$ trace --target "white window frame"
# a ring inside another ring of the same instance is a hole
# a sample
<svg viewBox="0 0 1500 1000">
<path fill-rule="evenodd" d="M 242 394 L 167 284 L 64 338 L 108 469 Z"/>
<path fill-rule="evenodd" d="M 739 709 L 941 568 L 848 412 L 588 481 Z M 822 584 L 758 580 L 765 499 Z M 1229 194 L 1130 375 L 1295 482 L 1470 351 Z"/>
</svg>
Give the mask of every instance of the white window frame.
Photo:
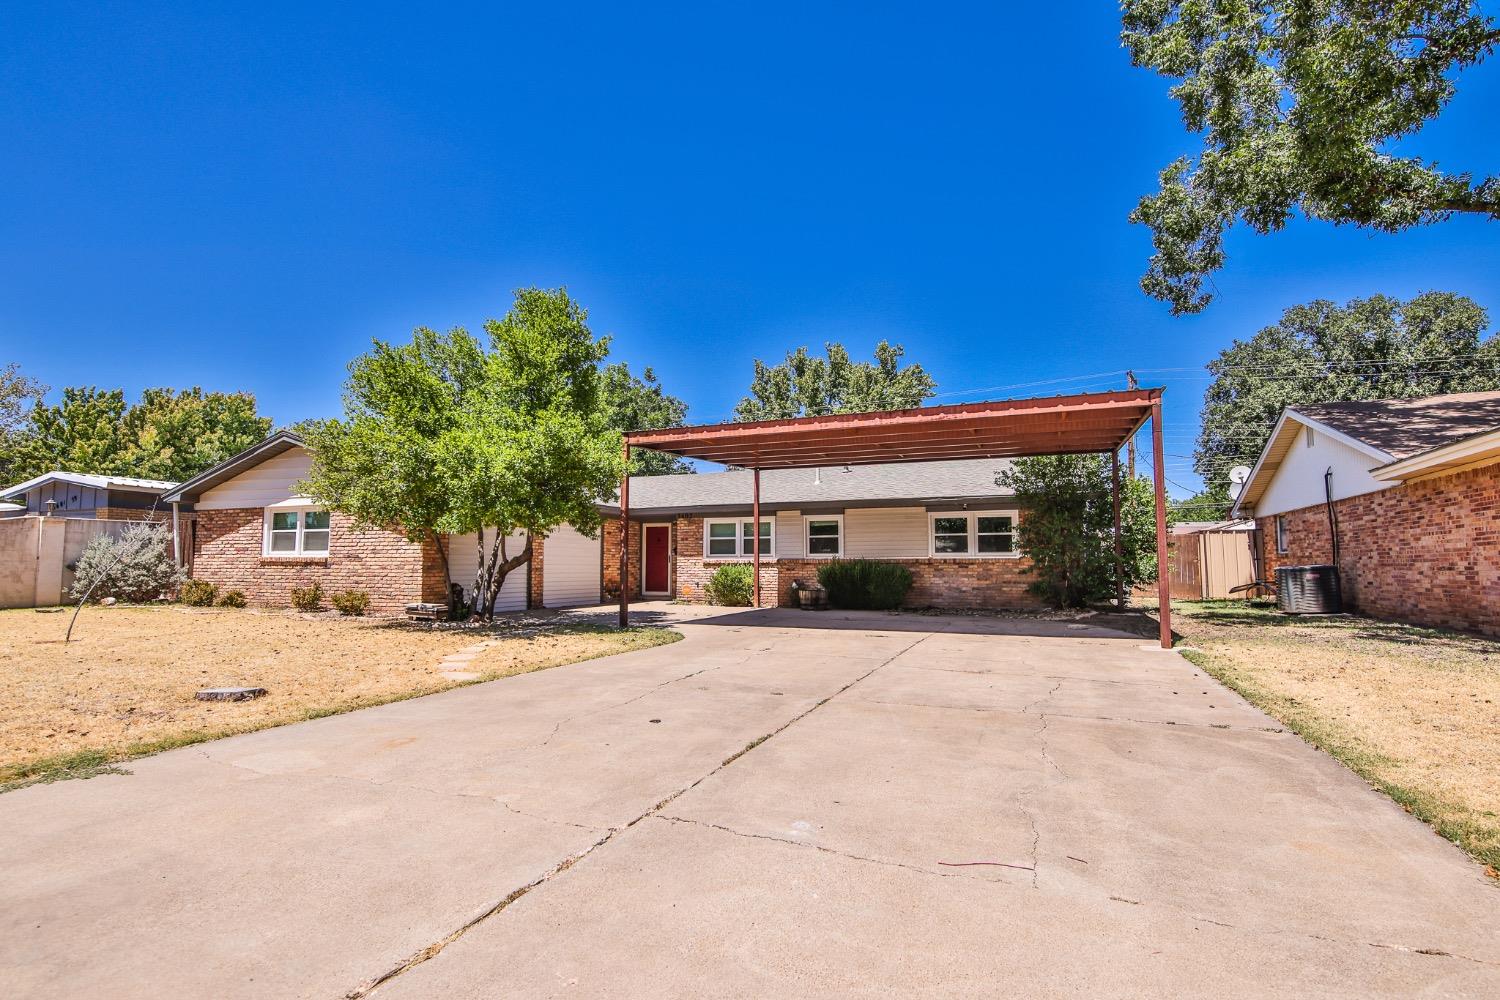
<svg viewBox="0 0 1500 1000">
<path fill-rule="evenodd" d="M 329 556 L 331 548 L 331 516 L 329 529 L 312 529 L 314 530 L 327 530 L 329 535 L 329 546 L 322 550 L 305 550 L 304 537 L 306 530 L 305 513 L 324 513 L 327 509 L 317 505 L 310 504 L 294 506 L 279 506 L 265 508 L 263 520 L 263 540 L 262 557 L 274 559 L 289 558 L 325 558 Z M 274 515 L 281 513 L 291 513 L 296 515 L 296 529 L 295 548 L 291 551 L 272 551 L 272 542 Z"/>
<path fill-rule="evenodd" d="M 1289 532 L 1284 515 L 1277 514 L 1274 523 L 1276 551 L 1278 555 L 1289 554 Z"/>
<path fill-rule="evenodd" d="M 831 559 L 842 558 L 844 554 L 845 526 L 844 514 L 826 514 L 804 515 L 803 520 L 803 551 L 806 559 Z M 832 521 L 838 524 L 837 549 L 834 553 L 814 553 L 811 548 L 810 524 L 814 521 Z"/>
<path fill-rule="evenodd" d="M 753 545 L 747 543 L 742 527 L 753 522 L 753 518 L 748 517 L 740 518 L 705 518 L 703 522 L 703 558 L 714 560 L 732 560 L 753 558 Z M 736 553 L 732 554 L 711 554 L 709 543 L 711 526 L 717 524 L 735 524 Z M 761 521 L 770 525 L 768 543 L 760 554 L 762 559 L 774 559 L 776 550 L 776 518 L 772 516 L 762 516 Z"/>
<path fill-rule="evenodd" d="M 929 511 L 927 536 L 930 559 L 1015 559 L 1022 556 L 1017 535 L 1020 521 L 1019 512 L 1014 509 L 976 511 Z M 1007 517 L 1011 519 L 1012 552 L 978 552 L 978 519 L 983 517 Z M 966 519 L 967 551 L 960 553 L 937 552 L 935 542 L 935 521 L 940 518 L 947 519 Z"/>
</svg>

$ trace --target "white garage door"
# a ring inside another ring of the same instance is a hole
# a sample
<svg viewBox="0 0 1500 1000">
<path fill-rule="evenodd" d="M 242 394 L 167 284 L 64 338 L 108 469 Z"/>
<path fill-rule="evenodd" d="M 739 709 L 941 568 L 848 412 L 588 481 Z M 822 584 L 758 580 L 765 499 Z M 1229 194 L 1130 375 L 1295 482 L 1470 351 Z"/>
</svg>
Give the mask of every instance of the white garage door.
<svg viewBox="0 0 1500 1000">
<path fill-rule="evenodd" d="M 570 526 L 564 525 L 546 537 L 543 548 L 544 556 L 542 565 L 544 606 L 550 608 L 598 604 L 601 599 L 601 538 L 588 539 Z"/>
<path fill-rule="evenodd" d="M 450 580 L 462 586 L 466 599 L 471 600 L 478 561 L 476 534 L 449 537 L 449 558 Z M 528 566 L 522 565 L 509 573 L 503 582 L 495 607 L 496 611 L 509 611 L 526 610 Z M 525 532 L 517 532 L 506 541 L 506 554 L 512 557 L 521 551 L 525 542 Z M 486 531 L 486 548 L 493 544 L 493 531 Z"/>
</svg>

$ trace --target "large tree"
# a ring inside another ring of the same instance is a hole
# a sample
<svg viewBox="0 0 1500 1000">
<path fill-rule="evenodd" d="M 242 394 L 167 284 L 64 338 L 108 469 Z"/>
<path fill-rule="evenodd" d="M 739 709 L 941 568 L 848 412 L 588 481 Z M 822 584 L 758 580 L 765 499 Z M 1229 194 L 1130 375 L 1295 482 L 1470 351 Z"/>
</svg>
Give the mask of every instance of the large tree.
<svg viewBox="0 0 1500 1000">
<path fill-rule="evenodd" d="M 788 354 L 782 363 L 771 367 L 757 358 L 749 394 L 735 407 L 735 420 L 745 421 L 912 408 L 934 395 L 935 382 L 920 364 L 899 365 L 905 349 L 882 340 L 875 347 L 873 361 L 854 362 L 840 343 L 825 344 L 826 357 L 812 356 L 804 346 Z"/>
<path fill-rule="evenodd" d="M 1412 398 L 1446 393 L 1500 389 L 1500 337 L 1483 335 L 1489 323 L 1485 310 L 1467 296 L 1431 291 L 1404 302 L 1382 295 L 1338 305 L 1324 299 L 1287 309 L 1278 323 L 1264 328 L 1247 341 L 1237 341 L 1206 366 L 1214 378 L 1205 395 L 1194 465 L 1215 498 L 1233 466 L 1253 464 L 1284 407 L 1330 401 Z"/>
<path fill-rule="evenodd" d="M 1033 578 L 1027 589 L 1052 605 L 1076 608 L 1111 599 L 1115 595 L 1117 559 L 1113 547 L 1112 473 L 1108 456 L 1092 455 L 1039 456 L 1017 459 L 997 482 L 1013 490 L 1022 513 L 1018 526 L 1018 546 L 1030 560 L 1025 572 Z M 1149 480 L 1127 477 L 1121 483 L 1122 556 L 1118 561 L 1125 590 L 1156 578 L 1154 490 Z"/>
<path fill-rule="evenodd" d="M 167 388 L 147 388 L 138 402 L 127 405 L 123 389 L 103 390 L 93 387 L 67 387 L 57 405 L 36 402 L 8 452 L 8 480 L 18 481 L 55 469 L 87 473 L 182 481 L 249 447 L 268 433 L 272 421 L 258 416 L 253 394 L 206 392 L 197 387 L 179 391 Z"/>
<path fill-rule="evenodd" d="M 591 335 L 584 310 L 562 290 L 531 289 L 519 290 L 505 318 L 486 322 L 488 345 L 459 327 L 445 334 L 420 328 L 405 346 L 381 343 L 352 363 L 345 391 L 345 418 L 311 426 L 307 435 L 314 461 L 302 490 L 365 527 L 398 527 L 410 540 L 432 540 L 447 559 L 441 536 L 475 534 L 479 561 L 471 599 L 477 615 L 489 617 L 507 575 L 531 560 L 534 542 L 565 523 L 593 536 L 602 522 L 594 503 L 614 492 L 623 470 L 619 433 L 608 426 L 599 366 L 608 353 L 608 340 Z M 520 552 L 508 551 L 509 537 L 519 530 L 527 534 Z"/>
<path fill-rule="evenodd" d="M 603 369 L 601 390 L 607 425 L 618 432 L 676 426 L 685 423 L 688 407 L 682 399 L 665 393 L 652 368 L 646 366 L 640 377 L 633 376 L 625 362 L 609 364 Z M 632 473 L 638 475 L 660 475 L 690 473 L 695 471 L 691 465 L 679 457 L 643 449 L 632 449 Z"/>
<path fill-rule="evenodd" d="M 1449 171 L 1398 146 L 1441 112 L 1455 94 L 1457 72 L 1484 59 L 1500 40 L 1500 28 L 1473 3 L 1462 0 L 1265 0 L 1122 0 L 1123 38 L 1135 64 L 1179 81 L 1172 88 L 1188 130 L 1202 138 L 1202 150 L 1172 163 L 1160 175 L 1160 192 L 1143 198 L 1131 218 L 1152 228 L 1155 251 L 1141 285 L 1148 294 L 1169 302 L 1175 314 L 1198 312 L 1213 298 L 1204 281 L 1224 263 L 1223 235 L 1238 220 L 1262 235 L 1282 229 L 1297 211 L 1315 219 L 1393 233 L 1467 212 L 1500 219 L 1500 177 Z"/>
<path fill-rule="evenodd" d="M 46 386 L 20 372 L 19 365 L 12 363 L 0 368 L 0 487 L 21 481 L 28 477 L 12 475 L 22 440 L 27 434 L 30 411 L 40 404 L 47 390 Z"/>
</svg>

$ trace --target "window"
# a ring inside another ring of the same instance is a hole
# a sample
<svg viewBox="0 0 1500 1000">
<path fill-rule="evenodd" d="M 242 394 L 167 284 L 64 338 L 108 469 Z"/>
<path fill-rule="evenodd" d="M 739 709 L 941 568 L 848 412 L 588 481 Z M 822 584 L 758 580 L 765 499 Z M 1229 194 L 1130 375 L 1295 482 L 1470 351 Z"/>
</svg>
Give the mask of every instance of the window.
<svg viewBox="0 0 1500 1000">
<path fill-rule="evenodd" d="M 1276 550 L 1278 554 L 1287 554 L 1289 550 L 1289 531 L 1284 516 L 1278 514 L 1275 519 L 1275 528 Z"/>
<path fill-rule="evenodd" d="M 842 555 L 843 515 L 828 515 L 820 517 L 811 516 L 804 518 L 806 546 L 807 557 L 838 557 Z"/>
<path fill-rule="evenodd" d="M 930 548 L 932 556 L 1016 557 L 1018 553 L 1016 542 L 1016 516 L 1014 512 L 953 512 L 930 514 Z"/>
<path fill-rule="evenodd" d="M 263 550 L 264 555 L 282 557 L 309 556 L 323 556 L 328 554 L 330 545 L 330 516 L 327 511 L 311 509 L 282 510 L 267 511 L 266 534 Z"/>
<path fill-rule="evenodd" d="M 1007 554 L 1014 551 L 1014 522 L 1011 516 L 993 516 L 979 515 L 975 517 L 976 551 L 981 554 Z"/>
<path fill-rule="evenodd" d="M 705 532 L 704 555 L 711 558 L 751 557 L 754 551 L 755 531 L 755 522 L 749 519 L 705 520 Z M 772 519 L 766 518 L 761 520 L 759 527 L 760 541 L 760 553 L 763 558 L 774 557 L 774 528 Z"/>
</svg>

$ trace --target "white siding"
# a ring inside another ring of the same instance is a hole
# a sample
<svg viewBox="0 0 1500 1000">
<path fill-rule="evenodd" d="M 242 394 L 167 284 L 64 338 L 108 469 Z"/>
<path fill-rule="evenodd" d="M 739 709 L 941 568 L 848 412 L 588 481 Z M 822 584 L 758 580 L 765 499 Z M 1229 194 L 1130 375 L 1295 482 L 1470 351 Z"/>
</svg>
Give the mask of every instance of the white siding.
<svg viewBox="0 0 1500 1000">
<path fill-rule="evenodd" d="M 598 604 L 601 599 L 601 538 L 588 539 L 570 526 L 564 525 L 546 537 L 543 550 L 543 604 L 549 608 Z"/>
<path fill-rule="evenodd" d="M 928 553 L 926 509 L 921 507 L 883 508 L 846 509 L 844 524 L 844 554 L 850 558 L 926 558 Z"/>
<path fill-rule="evenodd" d="M 260 508 L 284 501 L 292 497 L 292 484 L 305 477 L 310 470 L 311 458 L 309 453 L 301 448 L 295 448 L 260 463 L 237 476 L 203 493 L 195 506 L 200 510 Z"/>
<path fill-rule="evenodd" d="M 803 521 L 801 513 L 797 511 L 782 511 L 775 514 L 775 523 L 774 530 L 776 554 L 777 558 L 801 558 L 804 554 L 805 545 Z"/>
<path fill-rule="evenodd" d="M 466 597 L 471 598 L 478 564 L 478 557 L 475 533 L 461 536 L 448 536 L 447 540 L 450 577 L 450 581 L 463 587 Z M 525 610 L 527 602 L 527 566 L 523 565 L 512 571 L 505 579 L 495 606 L 497 611 Z M 515 556 L 525 545 L 525 532 L 516 532 L 506 543 L 507 556 Z M 486 532 L 486 546 L 493 543 L 493 532 Z"/>
<path fill-rule="evenodd" d="M 1368 471 L 1384 463 L 1313 428 L 1312 447 L 1307 444 L 1308 427 L 1300 429 L 1266 490 L 1255 505 L 1254 515 L 1262 517 L 1325 503 L 1324 473 L 1331 467 L 1333 471 L 1332 484 L 1333 498 L 1337 500 L 1390 488 L 1395 484 L 1376 480 Z"/>
</svg>

